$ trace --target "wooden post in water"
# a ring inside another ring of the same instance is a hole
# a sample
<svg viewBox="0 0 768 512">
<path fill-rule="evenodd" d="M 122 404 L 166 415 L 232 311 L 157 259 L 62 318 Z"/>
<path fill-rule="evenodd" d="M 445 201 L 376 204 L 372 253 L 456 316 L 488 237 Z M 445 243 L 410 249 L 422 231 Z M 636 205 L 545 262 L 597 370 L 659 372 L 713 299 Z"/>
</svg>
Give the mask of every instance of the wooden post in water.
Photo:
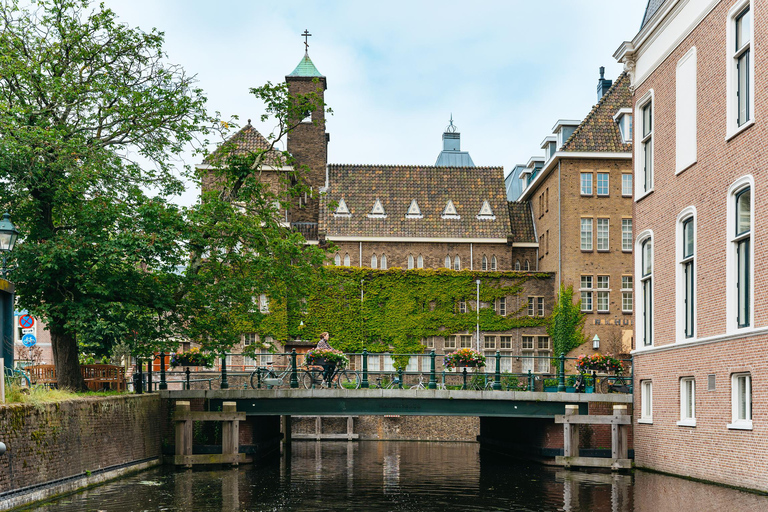
<svg viewBox="0 0 768 512">
<path fill-rule="evenodd" d="M 564 457 L 579 457 L 579 426 L 569 423 L 564 423 Z M 579 406 L 572 404 L 565 404 L 565 416 L 579 415 Z"/>
<path fill-rule="evenodd" d="M 628 425 L 623 424 L 612 423 L 612 457 L 614 460 L 619 459 L 628 459 L 628 446 L 627 431 Z M 613 415 L 616 417 L 623 417 L 627 415 L 627 405 L 613 405 Z"/>
<path fill-rule="evenodd" d="M 235 466 L 239 465 L 239 420 L 224 420 L 221 422 L 222 434 L 222 453 L 223 457 L 232 456 L 231 464 Z M 236 413 L 236 402 L 223 402 L 222 412 L 227 413 Z"/>
<path fill-rule="evenodd" d="M 193 421 L 177 421 L 175 424 L 175 456 L 183 456 L 192 455 L 193 431 Z M 176 414 L 188 414 L 190 411 L 190 401 L 176 401 Z M 191 467 L 191 464 L 186 464 L 185 467 Z"/>
</svg>

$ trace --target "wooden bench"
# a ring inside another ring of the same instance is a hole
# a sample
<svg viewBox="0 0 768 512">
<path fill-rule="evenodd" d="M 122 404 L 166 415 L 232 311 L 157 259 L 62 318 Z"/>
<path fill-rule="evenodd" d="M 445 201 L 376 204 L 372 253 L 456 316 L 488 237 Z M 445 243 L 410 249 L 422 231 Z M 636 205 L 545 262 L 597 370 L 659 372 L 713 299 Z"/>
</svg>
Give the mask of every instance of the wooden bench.
<svg viewBox="0 0 768 512">
<path fill-rule="evenodd" d="M 33 385 L 39 384 L 48 387 L 54 387 L 57 383 L 55 365 L 51 364 L 43 364 L 41 365 L 35 365 L 27 366 L 24 370 L 28 372 L 30 380 Z"/>
</svg>

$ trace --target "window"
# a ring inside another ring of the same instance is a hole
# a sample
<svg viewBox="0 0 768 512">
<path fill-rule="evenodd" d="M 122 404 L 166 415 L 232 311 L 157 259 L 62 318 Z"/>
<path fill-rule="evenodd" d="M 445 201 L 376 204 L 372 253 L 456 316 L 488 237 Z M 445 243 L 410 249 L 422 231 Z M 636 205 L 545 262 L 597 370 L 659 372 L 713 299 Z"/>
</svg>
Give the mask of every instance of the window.
<svg viewBox="0 0 768 512">
<path fill-rule="evenodd" d="M 413 269 L 414 267 L 414 259 L 413 255 L 409 254 L 407 258 L 407 268 L 409 269 Z"/>
<path fill-rule="evenodd" d="M 350 257 L 348 253 L 346 253 L 344 257 L 344 266 L 350 266 Z"/>
<path fill-rule="evenodd" d="M 748 187 L 739 191 L 735 196 L 736 210 L 734 243 L 736 252 L 737 324 L 739 328 L 748 327 L 750 322 L 751 255 L 750 251 L 751 233 L 751 189 Z"/>
<path fill-rule="evenodd" d="M 269 313 L 269 300 L 266 294 L 260 294 L 259 299 L 259 309 L 261 313 Z"/>
<path fill-rule="evenodd" d="M 691 377 L 688 377 L 680 379 L 680 420 L 676 425 L 683 426 L 696 426 L 695 405 L 695 379 Z"/>
<path fill-rule="evenodd" d="M 435 348 L 434 337 L 430 336 L 431 337 L 427 337 L 425 341 L 425 345 L 427 348 L 431 348 L 433 349 Z"/>
<path fill-rule="evenodd" d="M 550 338 L 547 336 L 539 336 L 538 339 L 538 344 L 537 346 L 538 350 L 549 350 L 550 348 Z"/>
<path fill-rule="evenodd" d="M 483 254 L 482 261 L 482 265 L 481 269 L 484 271 L 487 271 L 488 269 L 488 261 L 486 256 L 484 255 Z"/>
<path fill-rule="evenodd" d="M 627 252 L 632 252 L 633 230 L 633 220 L 630 218 L 622 219 L 622 251 Z"/>
<path fill-rule="evenodd" d="M 385 254 L 382 254 L 380 260 L 380 268 L 386 270 L 387 268 L 387 258 Z"/>
<path fill-rule="evenodd" d="M 521 267 L 520 260 L 516 260 L 515 265 L 515 271 L 520 271 L 521 269 Z"/>
<path fill-rule="evenodd" d="M 378 261 L 376 253 L 371 256 L 371 268 L 375 268 L 374 269 L 378 267 Z"/>
<path fill-rule="evenodd" d="M 653 338 L 652 320 L 653 314 L 652 288 L 653 266 L 653 258 L 652 241 L 650 237 L 645 239 L 641 243 L 641 282 L 642 304 L 640 331 L 640 336 L 644 346 L 651 346 Z"/>
<path fill-rule="evenodd" d="M 542 317 L 544 316 L 544 298 L 542 297 L 537 297 L 537 316 Z"/>
<path fill-rule="evenodd" d="M 647 98 L 644 98 L 645 102 L 640 104 L 639 109 L 639 113 L 640 127 L 638 135 L 639 141 L 635 172 L 639 177 L 637 185 L 639 187 L 635 196 L 636 198 L 641 197 L 652 190 L 653 186 L 653 91 L 650 90 Z"/>
<path fill-rule="evenodd" d="M 728 424 L 728 428 L 739 429 L 752 429 L 752 409 L 751 386 L 751 375 L 747 373 L 732 374 L 732 423 Z"/>
<path fill-rule="evenodd" d="M 528 303 L 527 314 L 532 317 L 535 316 L 535 297 L 529 297 L 528 299 Z"/>
<path fill-rule="evenodd" d="M 448 254 L 445 258 L 445 265 L 444 263 L 445 268 L 450 269 L 452 268 L 451 261 L 451 259 L 449 255 Z"/>
<path fill-rule="evenodd" d="M 494 336 L 485 336 L 484 339 L 484 348 L 489 349 L 495 349 L 496 347 L 496 337 Z"/>
<path fill-rule="evenodd" d="M 592 290 L 593 276 L 589 275 L 582 275 L 580 283 L 581 311 L 588 312 L 592 312 Z"/>
<path fill-rule="evenodd" d="M 695 305 L 694 250 L 694 216 L 689 216 L 682 221 L 681 228 L 680 274 L 682 281 L 682 287 L 679 306 L 683 312 L 683 320 L 682 322 L 684 338 L 693 338 L 695 329 Z"/>
<path fill-rule="evenodd" d="M 597 312 L 609 312 L 609 276 L 602 275 L 597 276 Z"/>
<path fill-rule="evenodd" d="M 593 218 L 581 218 L 581 228 L 580 235 L 581 251 L 592 251 L 593 247 L 592 239 L 593 223 Z"/>
<path fill-rule="evenodd" d="M 643 380 L 641 383 L 641 414 L 638 423 L 653 423 L 652 410 L 652 381 L 648 380 Z"/>
<path fill-rule="evenodd" d="M 424 263 L 423 258 L 423 257 L 420 253 L 417 258 L 417 268 L 423 268 Z"/>
<path fill-rule="evenodd" d="M 622 196 L 627 197 L 632 197 L 633 176 L 632 174 L 622 174 Z"/>
<path fill-rule="evenodd" d="M 545 211 L 547 211 L 548 213 L 549 203 L 549 188 L 546 188 L 545 195 Z"/>
<path fill-rule="evenodd" d="M 337 253 L 334 258 L 334 263 L 336 266 L 340 266 L 341 264 L 341 258 L 339 254 Z"/>
<path fill-rule="evenodd" d="M 526 259 L 525 262 L 524 270 L 527 271 L 531 270 L 530 269 L 530 265 L 529 260 Z"/>
<path fill-rule="evenodd" d="M 609 251 L 609 219 L 605 218 L 598 218 L 597 221 L 597 251 Z"/>
<path fill-rule="evenodd" d="M 462 313 L 466 313 L 467 311 L 467 306 L 466 301 L 462 299 L 459 303 L 459 312 Z"/>
<path fill-rule="evenodd" d="M 501 297 L 498 301 L 498 307 L 499 305 L 498 314 L 502 316 L 506 316 L 506 297 Z"/>
<path fill-rule="evenodd" d="M 597 196 L 609 196 L 609 173 L 605 173 L 597 172 Z"/>
<path fill-rule="evenodd" d="M 512 350 L 512 337 L 510 336 L 501 336 L 500 339 L 500 349 Z"/>
<path fill-rule="evenodd" d="M 256 343 L 260 340 L 258 334 L 254 333 L 244 333 L 243 336 L 243 343 L 246 347 Z"/>
<path fill-rule="evenodd" d="M 632 144 L 632 130 L 633 126 L 632 119 L 632 110 L 627 108 L 628 109 L 620 109 L 618 113 L 614 116 L 614 120 L 617 122 L 621 135 L 622 143 L 628 144 Z"/>
<path fill-rule="evenodd" d="M 444 348 L 447 350 L 448 349 L 455 349 L 456 347 L 456 337 L 454 336 L 446 336 L 445 340 L 445 344 Z"/>
<path fill-rule="evenodd" d="M 545 253 L 548 254 L 549 250 L 549 231 L 547 228 L 546 232 L 545 241 Z"/>
<path fill-rule="evenodd" d="M 461 270 L 461 261 L 459 256 L 457 255 L 455 255 L 453 269 L 457 271 Z"/>
<path fill-rule="evenodd" d="M 744 126 L 753 119 L 753 74 L 754 68 L 751 44 L 753 29 L 750 1 L 742 1 L 732 8 L 729 20 L 729 43 L 731 54 L 731 63 L 729 67 L 729 79 L 728 83 L 729 95 L 729 117 L 728 130 L 731 134 L 737 132 L 739 127 Z"/>
<path fill-rule="evenodd" d="M 472 348 L 472 336 L 470 335 L 464 335 L 460 336 L 460 348 Z"/>
<path fill-rule="evenodd" d="M 494 254 L 491 259 L 491 269 L 492 271 L 496 271 L 497 269 L 497 260 Z"/>
<path fill-rule="evenodd" d="M 581 173 L 581 195 L 585 195 L 590 196 L 593 194 L 593 173 Z"/>
<path fill-rule="evenodd" d="M 622 278 L 622 286 L 621 290 L 622 296 L 622 312 L 627 313 L 631 313 L 633 310 L 633 276 L 629 275 L 623 275 Z"/>
</svg>

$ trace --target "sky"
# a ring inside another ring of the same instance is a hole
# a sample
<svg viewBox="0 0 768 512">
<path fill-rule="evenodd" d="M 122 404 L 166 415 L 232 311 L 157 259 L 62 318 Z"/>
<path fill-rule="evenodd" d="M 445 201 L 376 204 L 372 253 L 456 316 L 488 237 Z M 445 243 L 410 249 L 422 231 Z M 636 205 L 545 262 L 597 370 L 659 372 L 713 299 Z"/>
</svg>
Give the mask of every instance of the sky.
<svg viewBox="0 0 768 512">
<path fill-rule="evenodd" d="M 442 147 L 441 137 L 451 115 L 461 134 L 461 149 L 469 152 L 476 166 L 503 166 L 506 173 L 535 155 L 543 155 L 540 145 L 558 119 L 583 119 L 597 100 L 596 89 L 600 66 L 606 66 L 606 78 L 615 79 L 623 69 L 611 56 L 623 41 L 632 39 L 638 32 L 647 0 L 585 0 L 411 1 L 227 0 L 105 0 L 123 22 L 147 31 L 154 27 L 164 32 L 169 61 L 181 65 L 198 79 L 207 96 L 209 109 L 227 118 L 238 114 L 243 125 L 250 117 L 255 127 L 266 136 L 275 126 L 258 122 L 262 107 L 248 90 L 268 82 L 279 82 L 296 67 L 304 53 L 303 30 L 309 29 L 309 54 L 317 69 L 327 77 L 326 103 L 335 112 L 327 120 L 326 130 L 330 133 L 329 163 L 363 164 L 433 165 Z M 190 189 L 178 202 L 192 204 L 199 191 Z M 197 164 L 199 159 L 186 156 L 183 163 Z"/>
</svg>

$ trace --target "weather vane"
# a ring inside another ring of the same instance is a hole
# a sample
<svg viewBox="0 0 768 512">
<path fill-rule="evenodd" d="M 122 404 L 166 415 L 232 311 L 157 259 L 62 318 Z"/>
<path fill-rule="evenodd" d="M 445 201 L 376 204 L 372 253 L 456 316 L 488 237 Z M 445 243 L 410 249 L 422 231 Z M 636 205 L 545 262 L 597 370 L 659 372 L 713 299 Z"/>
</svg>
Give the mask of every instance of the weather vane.
<svg viewBox="0 0 768 512">
<path fill-rule="evenodd" d="M 309 33 L 307 29 L 306 28 L 302 36 L 305 37 L 305 51 L 308 52 L 308 37 L 312 36 L 313 35 Z"/>
<path fill-rule="evenodd" d="M 450 123 L 448 127 L 446 128 L 446 132 L 453 133 L 454 133 L 457 131 L 457 127 L 453 124 L 452 116 L 452 112 L 450 118 Z"/>
</svg>

